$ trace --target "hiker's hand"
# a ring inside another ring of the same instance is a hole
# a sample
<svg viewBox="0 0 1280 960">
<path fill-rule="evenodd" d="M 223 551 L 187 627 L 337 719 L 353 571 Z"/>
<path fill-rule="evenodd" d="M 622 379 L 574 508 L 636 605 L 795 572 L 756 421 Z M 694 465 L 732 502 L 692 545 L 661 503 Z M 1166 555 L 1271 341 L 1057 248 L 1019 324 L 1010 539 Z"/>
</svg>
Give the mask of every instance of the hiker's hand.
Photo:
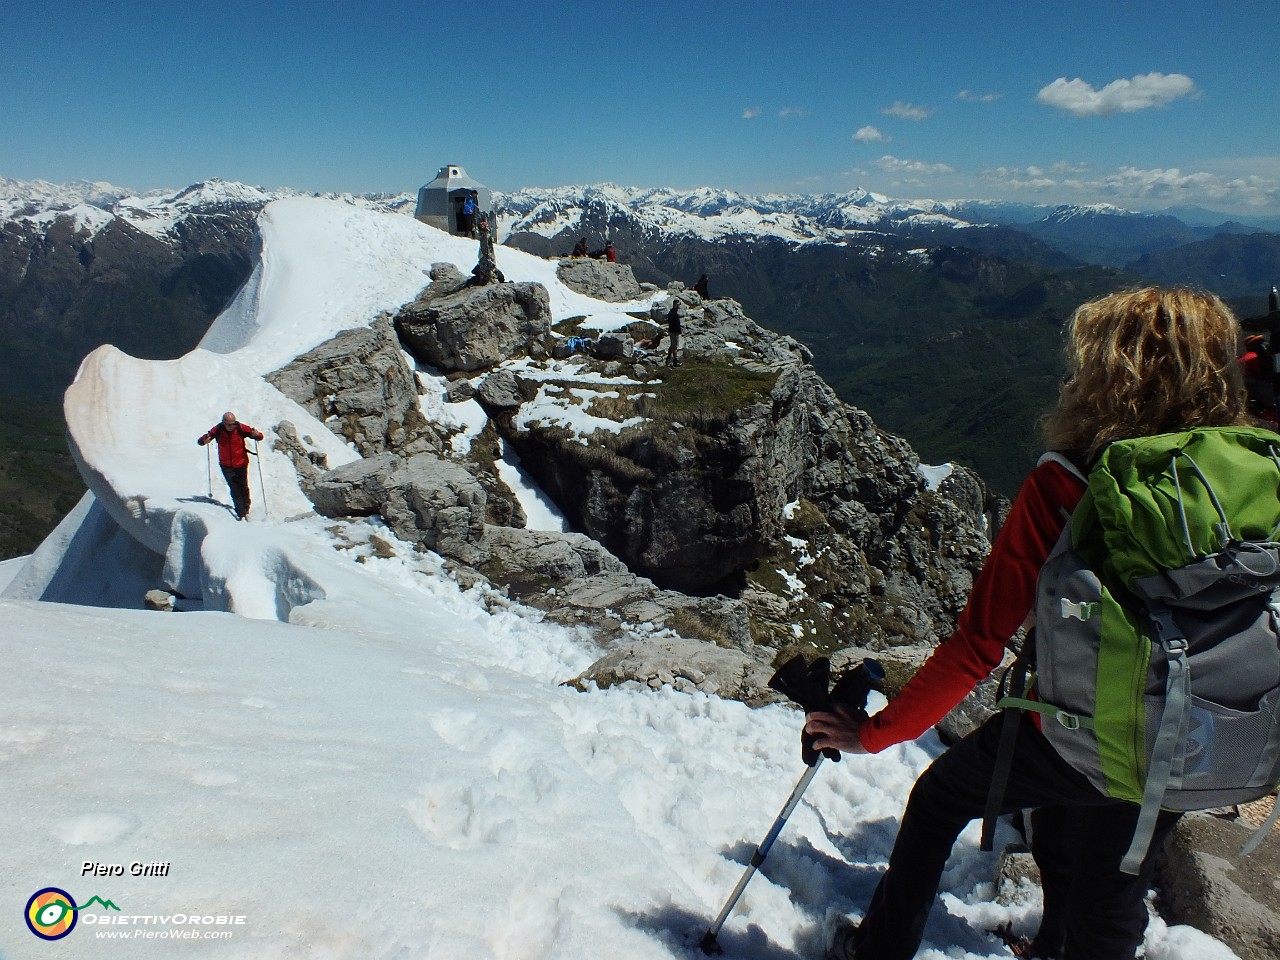
<svg viewBox="0 0 1280 960">
<path fill-rule="evenodd" d="M 843 753 L 864 754 L 868 752 L 862 745 L 859 735 L 861 726 L 866 719 L 866 714 L 861 710 L 837 705 L 833 712 L 815 711 L 807 716 L 803 731 L 813 738 L 812 744 L 815 750 L 834 749 Z"/>
</svg>

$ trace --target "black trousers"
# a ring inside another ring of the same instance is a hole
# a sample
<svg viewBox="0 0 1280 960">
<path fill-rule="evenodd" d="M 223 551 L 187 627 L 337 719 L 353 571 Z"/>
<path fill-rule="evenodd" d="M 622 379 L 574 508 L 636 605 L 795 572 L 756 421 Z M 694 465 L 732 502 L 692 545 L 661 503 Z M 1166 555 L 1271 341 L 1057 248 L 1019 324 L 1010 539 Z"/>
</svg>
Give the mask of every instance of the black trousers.
<svg viewBox="0 0 1280 960">
<path fill-rule="evenodd" d="M 1156 854 L 1180 814 L 1161 813 L 1151 847 L 1138 878 L 1121 872 L 1119 866 L 1131 842 L 1139 806 L 1105 797 L 1063 760 L 1022 712 L 1010 716 L 1019 725 L 1014 759 L 1002 812 L 1036 807 L 1032 817 L 1032 852 L 1043 874 L 1044 920 L 1035 943 L 1036 955 L 1071 960 L 1133 960 L 1147 925 L 1146 899 Z M 886 872 L 876 890 L 857 933 L 858 960 L 911 960 L 919 947 L 944 867 L 959 832 L 984 813 L 1003 720 L 999 715 L 946 751 L 921 775 L 911 792 Z"/>
<path fill-rule="evenodd" d="M 232 467 L 222 466 L 221 470 L 230 490 L 237 517 L 242 518 L 248 515 L 250 508 L 250 489 L 248 479 L 248 464 L 241 467 Z"/>
</svg>

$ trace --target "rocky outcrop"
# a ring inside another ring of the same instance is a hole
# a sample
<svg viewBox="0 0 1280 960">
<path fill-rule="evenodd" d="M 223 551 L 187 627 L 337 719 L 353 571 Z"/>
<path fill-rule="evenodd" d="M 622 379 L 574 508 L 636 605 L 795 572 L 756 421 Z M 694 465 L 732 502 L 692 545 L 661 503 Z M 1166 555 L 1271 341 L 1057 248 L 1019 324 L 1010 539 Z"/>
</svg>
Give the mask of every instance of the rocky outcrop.
<svg viewBox="0 0 1280 960">
<path fill-rule="evenodd" d="M 266 376 L 270 382 L 355 446 L 363 456 L 372 456 L 391 450 L 406 456 L 426 451 L 440 451 L 444 442 L 438 427 L 428 422 L 419 409 L 417 381 L 405 361 L 390 320 L 384 316 L 369 326 L 343 331 L 327 342 L 297 357 L 287 366 Z"/>
<path fill-rule="evenodd" d="M 754 648 L 746 606 L 738 600 L 722 596 L 700 598 L 658 588 L 651 580 L 637 576 L 601 545 L 583 534 L 489 527 L 488 544 L 493 558 L 481 569 L 494 582 L 503 585 L 514 598 L 545 611 L 550 619 L 570 625 L 587 626 L 603 643 L 621 639 L 630 641 L 666 629 L 724 648 L 736 648 L 760 660 L 760 652 Z"/>
<path fill-rule="evenodd" d="M 289 457 L 304 485 L 314 482 L 318 477 L 329 469 L 327 455 L 315 449 L 315 439 L 308 435 L 299 435 L 295 424 L 288 420 L 281 420 L 275 427 L 272 442 L 272 449 L 282 452 Z"/>
<path fill-rule="evenodd" d="M 406 459 L 390 454 L 359 460 L 325 473 L 307 487 L 307 492 L 321 515 L 336 518 L 379 515 L 399 538 L 475 567 L 490 558 L 485 539 L 486 494 L 478 480 L 459 464 L 426 452 Z"/>
<path fill-rule="evenodd" d="M 485 370 L 515 356 L 529 356 L 539 359 L 549 356 L 551 341 L 551 314 L 548 293 L 540 283 L 503 283 L 471 287 L 454 266 L 435 264 L 431 272 L 432 282 L 415 300 L 405 305 L 395 317 L 395 328 L 404 346 L 420 361 L 447 372 Z"/>
<path fill-rule="evenodd" d="M 595 663 L 585 672 L 567 683 L 578 689 L 587 689 L 589 685 L 605 688 L 617 685 L 633 685 L 654 688 L 669 686 L 680 692 L 700 691 L 708 694 L 743 701 L 754 707 L 783 699 L 767 685 L 773 671 L 739 651 L 723 649 L 709 644 L 677 638 L 642 640 L 619 648 Z"/>
<path fill-rule="evenodd" d="M 622 404 L 633 425 L 584 438 L 553 423 L 522 416 L 517 404 L 556 388 L 544 382 L 509 382 L 498 427 L 546 492 L 558 503 L 575 526 L 606 546 L 635 572 L 667 588 L 691 594 L 739 593 L 751 609 L 756 640 L 781 647 L 804 639 L 830 649 L 856 637 L 866 646 L 935 642 L 950 631 L 989 546 L 974 507 L 926 490 L 917 459 L 904 441 L 880 432 L 866 414 L 844 404 L 808 364 L 808 353 L 796 341 L 769 333 L 751 322 L 730 299 L 703 304 L 696 294 L 675 292 L 688 305 L 681 348 L 686 363 L 677 371 L 649 367 L 643 353 L 615 367 L 623 376 L 598 385 L 602 403 Z M 586 396 L 591 385 L 578 381 L 573 392 Z"/>
<path fill-rule="evenodd" d="M 1255 828 L 1246 822 L 1201 813 L 1184 816 L 1166 845 L 1157 867 L 1162 909 L 1177 922 L 1191 925 L 1227 943 L 1242 960 L 1271 960 L 1280 955 L 1280 889 L 1274 880 L 1280 873 L 1280 835 L 1273 831 L 1251 857 L 1242 859 L 1238 853 Z"/>
<path fill-rule="evenodd" d="M 643 293 L 630 265 L 589 258 L 573 258 L 560 261 L 557 270 L 557 278 L 571 289 L 595 299 L 611 302 L 623 302 L 638 299 Z"/>
</svg>

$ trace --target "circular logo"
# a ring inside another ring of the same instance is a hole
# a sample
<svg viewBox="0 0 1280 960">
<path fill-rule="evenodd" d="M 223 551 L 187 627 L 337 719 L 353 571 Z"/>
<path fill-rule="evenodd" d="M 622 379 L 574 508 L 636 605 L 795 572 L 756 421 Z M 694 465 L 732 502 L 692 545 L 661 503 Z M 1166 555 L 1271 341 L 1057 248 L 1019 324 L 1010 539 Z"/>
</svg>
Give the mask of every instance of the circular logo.
<svg viewBox="0 0 1280 960">
<path fill-rule="evenodd" d="M 58 888 L 42 888 L 32 895 L 27 904 L 25 912 L 25 920 L 30 931 L 36 936 L 46 940 L 56 940 L 67 936 L 75 927 L 77 920 L 77 905 L 70 894 Z"/>
</svg>

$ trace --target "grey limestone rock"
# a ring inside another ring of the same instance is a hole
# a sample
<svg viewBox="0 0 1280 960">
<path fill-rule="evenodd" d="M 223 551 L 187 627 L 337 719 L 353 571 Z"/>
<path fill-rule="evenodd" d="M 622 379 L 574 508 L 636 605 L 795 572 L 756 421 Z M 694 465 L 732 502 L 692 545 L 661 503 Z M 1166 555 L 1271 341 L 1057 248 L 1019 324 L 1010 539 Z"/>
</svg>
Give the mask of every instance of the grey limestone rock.
<svg viewBox="0 0 1280 960">
<path fill-rule="evenodd" d="M 479 481 L 460 464 L 426 453 L 403 459 L 391 454 L 356 461 L 322 475 L 306 489 L 318 512 L 330 518 L 379 515 L 400 538 L 473 566 L 488 560 L 489 552 L 485 539 L 486 494 Z"/>
<path fill-rule="evenodd" d="M 175 596 L 167 590 L 157 589 L 147 590 L 144 599 L 144 605 L 146 609 L 164 612 L 172 612 L 175 608 Z"/>
<path fill-rule="evenodd" d="M 601 359 L 630 359 L 634 353 L 634 342 L 630 336 L 624 333 L 610 332 L 601 335 L 596 341 L 593 348 L 593 355 Z"/>
<path fill-rule="evenodd" d="M 773 672 L 771 668 L 739 651 L 721 648 L 702 642 L 678 638 L 655 638 L 625 645 L 605 655 L 582 674 L 567 683 L 579 689 L 586 689 L 591 683 L 603 688 L 628 682 L 652 688 L 668 686 L 683 692 L 699 691 L 729 699 L 741 700 L 753 706 L 779 701 L 781 697 L 767 686 Z"/>
<path fill-rule="evenodd" d="M 313 481 L 321 474 L 329 469 L 327 455 L 315 449 L 315 441 L 310 436 L 300 437 L 294 424 L 288 420 L 282 420 L 276 425 L 272 442 L 272 449 L 283 453 L 290 458 L 304 484 Z"/>
<path fill-rule="evenodd" d="M 638 299 L 643 293 L 629 265 L 588 258 L 573 258 L 560 261 L 557 270 L 557 278 L 571 289 L 590 297 L 610 302 L 623 302 Z"/>
<path fill-rule="evenodd" d="M 1271 960 L 1280 955 L 1280 887 L 1275 880 L 1280 874 L 1280 833 L 1273 831 L 1250 858 L 1240 859 L 1239 851 L 1255 828 L 1244 822 L 1203 813 L 1184 815 L 1167 843 L 1157 866 L 1157 881 L 1161 890 L 1163 907 L 1174 922 L 1189 924 L 1227 943 L 1242 960 Z"/>
<path fill-rule="evenodd" d="M 494 564 L 507 574 L 503 579 L 508 585 L 514 578 L 526 583 L 563 586 L 569 581 L 602 573 L 623 574 L 627 572 L 625 565 L 597 542 L 581 533 L 559 533 L 504 527 L 491 527 L 487 533 Z"/>
<path fill-rule="evenodd" d="M 371 326 L 346 330 L 266 377 L 285 395 L 299 403 L 336 434 L 352 442 L 363 455 L 368 456 L 391 450 L 408 454 L 442 448 L 441 435 L 420 412 L 416 379 L 406 364 L 388 318 L 378 318 Z"/>
<path fill-rule="evenodd" d="M 473 371 L 490 368 L 511 357 L 526 355 L 541 359 L 549 355 L 551 319 L 550 302 L 546 289 L 538 283 L 503 283 L 479 286 L 462 285 L 455 288 L 443 279 L 434 281 L 413 301 L 402 307 L 395 319 L 395 328 L 404 346 L 419 360 L 444 371 Z M 452 277 L 447 271 L 436 271 L 433 266 L 433 275 Z"/>
<path fill-rule="evenodd" d="M 534 397 L 537 391 L 537 384 L 522 380 L 513 371 L 499 368 L 486 375 L 480 385 L 477 393 L 483 403 L 489 407 L 497 410 L 514 409 Z"/>
</svg>

